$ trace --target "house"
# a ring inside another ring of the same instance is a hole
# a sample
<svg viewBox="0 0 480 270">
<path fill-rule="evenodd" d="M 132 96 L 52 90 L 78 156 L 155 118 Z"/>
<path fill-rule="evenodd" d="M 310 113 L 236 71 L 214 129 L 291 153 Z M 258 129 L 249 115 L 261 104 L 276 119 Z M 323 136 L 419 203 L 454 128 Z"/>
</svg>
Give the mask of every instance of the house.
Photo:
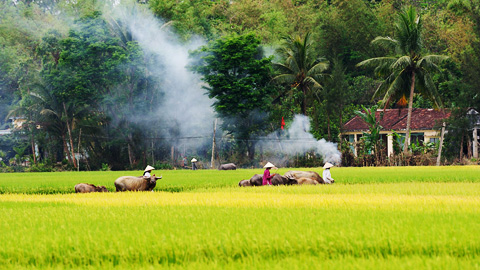
<svg viewBox="0 0 480 270">
<path fill-rule="evenodd" d="M 10 117 L 8 120 L 7 124 L 5 126 L 6 128 L 0 130 L 0 135 L 7 135 L 12 134 L 12 131 L 17 130 L 21 130 L 23 127 L 24 123 L 26 123 L 26 119 L 22 117 Z M 38 125 L 37 128 L 38 130 Z"/>
<path fill-rule="evenodd" d="M 431 109 L 413 108 L 412 112 L 411 127 L 411 143 L 421 142 L 438 142 L 441 134 L 439 128 L 442 124 L 442 120 L 450 117 L 450 111 L 444 111 Z M 393 131 L 404 137 L 406 132 L 408 108 L 401 109 L 378 109 L 375 113 L 376 118 L 382 128 L 380 133 L 381 139 L 386 147 L 388 157 L 393 154 Z M 342 139 L 346 140 L 352 144 L 352 149 L 355 155 L 357 155 L 355 147 L 354 147 L 363 135 L 364 132 L 369 133 L 369 126 L 358 116 L 356 116 L 344 124 L 341 135 Z"/>
</svg>

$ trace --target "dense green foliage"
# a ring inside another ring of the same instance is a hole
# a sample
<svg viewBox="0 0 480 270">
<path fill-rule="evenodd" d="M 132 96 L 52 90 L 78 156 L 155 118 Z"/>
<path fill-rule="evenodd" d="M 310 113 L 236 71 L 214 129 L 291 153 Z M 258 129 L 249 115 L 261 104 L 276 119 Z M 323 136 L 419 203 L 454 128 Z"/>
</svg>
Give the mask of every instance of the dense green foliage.
<svg viewBox="0 0 480 270">
<path fill-rule="evenodd" d="M 235 150 L 244 153 L 248 153 L 248 160 L 253 160 L 255 156 L 255 140 L 251 140 L 256 136 L 266 134 L 265 126 L 267 125 L 269 108 L 271 103 L 271 97 L 275 89 L 269 85 L 271 73 L 271 58 L 264 57 L 260 42 L 252 33 L 240 36 L 230 36 L 219 39 L 208 46 L 204 46 L 194 54 L 201 54 L 201 60 L 192 68 L 203 76 L 203 81 L 207 83 L 208 96 L 216 100 L 213 105 L 217 113 L 223 120 L 223 129 L 233 136 L 238 141 L 239 148 Z"/>
<path fill-rule="evenodd" d="M 15 117 L 25 120 L 22 130 L 12 135 L 1 135 L 2 162 L 11 167 L 0 166 L 1 171 L 22 170 L 18 165 L 27 160 L 40 168 L 53 168 L 91 170 L 107 167 L 114 169 L 143 168 L 147 163 L 162 166 L 177 166 L 178 152 L 210 160 L 211 150 L 197 141 L 189 142 L 198 146 L 193 150 L 181 150 L 178 142 L 186 137 L 164 136 L 158 131 L 172 121 L 162 109 L 171 85 L 180 79 L 169 77 L 165 60 L 140 45 L 139 24 L 152 24 L 139 20 L 151 11 L 162 23 L 150 25 L 167 33 L 166 37 L 179 45 L 191 45 L 199 37 L 218 46 L 227 41 L 236 41 L 247 50 L 221 51 L 223 59 L 237 55 L 254 55 L 258 67 L 248 66 L 248 61 L 229 63 L 249 69 L 250 76 L 230 77 L 228 83 L 220 80 L 216 82 L 234 86 L 235 94 L 209 92 L 224 127 L 233 137 L 225 136 L 219 154 L 245 166 L 262 162 L 262 152 L 254 148 L 255 138 L 260 134 L 258 126 L 267 126 L 271 133 L 279 128 L 283 116 L 288 126 L 297 112 L 309 116 L 314 137 L 340 143 L 339 135 L 342 126 L 362 105 L 368 108 L 382 101 L 390 101 L 390 106 L 399 106 L 405 98 L 412 98 L 411 107 L 434 107 L 440 97 L 445 108 L 474 108 L 480 111 L 479 80 L 480 1 L 476 0 L 408 1 L 367 1 L 363 0 L 303 1 L 202 0 L 197 1 L 154 0 L 144 1 L 124 0 L 115 2 L 86 0 L 72 1 L 29 1 L 0 1 L 0 129 L 12 128 Z M 460 109 L 454 120 L 448 122 L 452 129 L 447 135 L 444 155 L 451 161 L 470 154 L 471 126 Z M 410 43 L 418 47 L 399 46 L 400 52 L 370 43 L 377 37 L 401 42 L 402 28 L 396 23 L 399 14 L 409 5 L 421 18 L 413 32 L 423 39 Z M 382 74 L 395 75 L 380 81 L 370 70 L 357 68 L 357 64 L 368 59 L 384 59 L 383 55 L 391 55 L 397 64 Z M 251 128 L 230 119 L 237 109 L 243 111 L 234 116 L 251 123 L 253 114 L 263 116 Z M 406 79 L 413 68 L 416 72 L 414 95 L 410 95 L 410 79 Z M 211 78 L 203 77 L 207 90 L 219 88 Z M 232 106 L 234 98 L 242 98 L 248 106 Z M 450 59 L 441 63 L 429 55 L 444 55 Z M 266 68 L 271 59 L 277 69 Z M 168 48 L 160 46 L 157 50 L 168 52 Z M 133 17 L 133 21 L 123 20 L 126 15 Z M 265 54 L 253 51 L 263 47 Z M 398 91 L 387 91 L 393 84 Z M 18 154 L 13 148 L 26 149 Z M 228 114 L 222 113 L 220 108 L 227 108 Z M 242 146 L 242 139 L 247 141 L 248 147 Z"/>
<path fill-rule="evenodd" d="M 423 40 L 423 22 L 413 6 L 411 6 L 400 12 L 395 27 L 395 38 L 385 37 L 377 37 L 371 42 L 389 49 L 393 49 L 397 56 L 391 57 L 378 57 L 365 60 L 359 63 L 358 66 L 369 66 L 375 68 L 375 73 L 383 78 L 383 81 L 377 89 L 373 97 L 377 97 L 384 96 L 382 102 L 387 107 L 390 102 L 405 100 L 408 96 L 408 112 L 406 132 L 406 139 L 404 145 L 404 153 L 407 153 L 410 142 L 410 136 L 411 118 L 415 89 L 423 97 L 432 102 L 435 108 L 440 107 L 442 103 L 432 79 L 432 73 L 439 70 L 439 64 L 449 58 L 448 57 L 439 55 L 421 55 L 424 49 Z"/>
</svg>

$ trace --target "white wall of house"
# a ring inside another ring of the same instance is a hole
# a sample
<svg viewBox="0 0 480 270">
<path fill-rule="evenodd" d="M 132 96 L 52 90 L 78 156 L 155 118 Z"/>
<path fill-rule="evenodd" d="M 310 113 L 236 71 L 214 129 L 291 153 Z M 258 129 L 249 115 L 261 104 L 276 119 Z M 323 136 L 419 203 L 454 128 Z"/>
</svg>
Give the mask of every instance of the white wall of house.
<svg viewBox="0 0 480 270">
<path fill-rule="evenodd" d="M 433 141 L 438 141 L 440 137 L 440 132 L 436 130 L 411 130 L 411 134 L 416 133 L 423 133 L 424 137 L 424 143 L 427 143 Z M 380 134 L 383 135 L 387 135 L 387 155 L 389 156 L 393 155 L 394 151 L 393 150 L 393 136 L 391 136 L 392 132 L 390 131 L 381 131 Z M 354 141 L 353 140 L 354 145 L 355 146 L 358 141 L 359 139 L 359 135 L 361 135 L 364 133 L 361 131 L 356 131 L 354 132 L 347 132 L 340 134 L 343 136 L 353 135 Z M 404 136 L 405 132 L 406 131 L 395 131 L 399 134 Z M 354 147 L 353 152 L 355 156 L 357 156 L 356 149 L 355 147 Z"/>
</svg>

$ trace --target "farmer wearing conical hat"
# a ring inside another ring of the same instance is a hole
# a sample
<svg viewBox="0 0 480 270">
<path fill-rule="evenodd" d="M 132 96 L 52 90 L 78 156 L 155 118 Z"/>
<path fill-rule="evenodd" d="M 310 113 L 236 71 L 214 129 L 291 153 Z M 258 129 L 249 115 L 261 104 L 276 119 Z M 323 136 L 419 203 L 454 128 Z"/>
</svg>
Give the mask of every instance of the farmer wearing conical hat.
<svg viewBox="0 0 480 270">
<path fill-rule="evenodd" d="M 270 175 L 270 169 L 275 168 L 277 168 L 271 163 L 269 162 L 264 166 L 265 170 L 263 176 L 262 186 L 263 185 L 272 185 L 271 180 L 275 174 Z"/>
<path fill-rule="evenodd" d="M 144 171 L 143 177 L 146 178 L 150 178 L 151 176 L 151 174 L 150 174 L 152 170 L 156 169 L 155 168 L 149 165 L 148 164 Z"/>
<path fill-rule="evenodd" d="M 325 184 L 329 184 L 334 183 L 334 180 L 331 175 L 330 168 L 334 166 L 334 165 L 328 162 L 323 166 L 324 170 L 322 175 L 323 181 L 324 179 Z"/>
<path fill-rule="evenodd" d="M 192 170 L 197 170 L 197 164 L 196 166 L 197 159 L 193 158 L 192 159 L 191 161 L 192 165 Z"/>
</svg>

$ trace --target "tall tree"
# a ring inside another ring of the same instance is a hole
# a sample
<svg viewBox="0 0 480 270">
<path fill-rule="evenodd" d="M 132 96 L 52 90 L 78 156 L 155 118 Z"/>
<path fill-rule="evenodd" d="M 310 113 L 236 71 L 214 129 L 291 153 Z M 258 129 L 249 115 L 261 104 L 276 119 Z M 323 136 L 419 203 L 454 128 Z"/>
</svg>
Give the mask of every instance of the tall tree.
<svg viewBox="0 0 480 270">
<path fill-rule="evenodd" d="M 270 105 L 270 97 L 274 88 L 269 85 L 271 78 L 271 57 L 265 59 L 259 40 L 253 33 L 242 35 L 232 35 L 214 41 L 193 53 L 201 56 L 201 60 L 191 67 L 203 76 L 202 80 L 208 84 L 206 88 L 210 97 L 215 99 L 214 105 L 215 110 L 223 120 L 223 129 L 233 134 L 240 147 L 240 152 L 248 153 L 247 157 L 251 162 L 254 158 L 256 141 L 252 137 L 265 131 L 264 125 L 268 119 L 268 112 Z"/>
<path fill-rule="evenodd" d="M 408 98 L 408 109 L 406 137 L 403 152 L 407 154 L 410 141 L 411 115 L 412 115 L 413 99 L 416 87 L 419 94 L 425 98 L 431 100 L 435 107 L 440 107 L 442 104 L 431 75 L 433 72 L 440 71 L 437 65 L 448 58 L 447 56 L 437 55 L 423 55 L 422 30 L 422 21 L 420 15 L 418 15 L 414 7 L 410 6 L 399 13 L 397 21 L 395 25 L 395 38 L 387 37 L 376 37 L 371 44 L 377 44 L 386 48 L 392 48 L 396 51 L 396 56 L 372 58 L 361 62 L 356 66 L 363 67 L 375 67 L 375 74 L 383 78 L 383 81 L 377 89 L 373 98 L 383 96 L 382 103 L 387 107 L 390 102 Z"/>
<path fill-rule="evenodd" d="M 276 50 L 280 57 L 280 62 L 273 63 L 279 74 L 274 77 L 273 81 L 286 86 L 283 95 L 298 96 L 302 115 L 307 115 L 307 109 L 310 101 L 315 100 L 315 96 L 318 96 L 318 92 L 322 87 L 321 83 L 325 76 L 325 72 L 328 68 L 329 64 L 326 59 L 317 57 L 310 37 L 310 33 L 307 33 L 304 38 L 298 36 L 294 37 L 288 37 L 284 39 L 282 46 Z"/>
</svg>

